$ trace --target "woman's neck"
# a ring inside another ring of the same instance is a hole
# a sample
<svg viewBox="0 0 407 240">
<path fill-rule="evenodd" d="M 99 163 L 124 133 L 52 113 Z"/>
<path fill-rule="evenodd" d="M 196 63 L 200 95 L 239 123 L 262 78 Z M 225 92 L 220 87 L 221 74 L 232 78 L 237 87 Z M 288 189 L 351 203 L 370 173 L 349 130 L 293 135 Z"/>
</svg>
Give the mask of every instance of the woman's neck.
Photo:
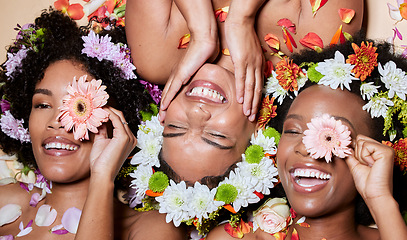
<svg viewBox="0 0 407 240">
<path fill-rule="evenodd" d="M 340 240 L 345 239 L 350 240 L 363 239 L 360 235 L 357 230 L 357 225 L 355 221 L 355 209 L 356 208 L 352 207 L 341 210 L 335 212 L 335 213 L 320 217 L 314 218 L 307 217 L 305 221 L 311 227 L 303 227 L 297 224 L 293 225 L 297 231 L 300 239 L 305 240 L 319 240 L 323 239 L 336 240 Z"/>
</svg>

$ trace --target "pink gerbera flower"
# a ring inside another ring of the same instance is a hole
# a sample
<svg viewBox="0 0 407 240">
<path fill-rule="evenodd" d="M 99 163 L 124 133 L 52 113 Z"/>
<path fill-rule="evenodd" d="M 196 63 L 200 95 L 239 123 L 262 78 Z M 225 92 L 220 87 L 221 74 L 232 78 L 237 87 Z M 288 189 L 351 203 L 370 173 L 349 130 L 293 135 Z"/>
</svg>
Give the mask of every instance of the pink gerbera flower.
<svg viewBox="0 0 407 240">
<path fill-rule="evenodd" d="M 109 113 L 101 108 L 106 104 L 109 96 L 105 90 L 107 86 L 101 85 L 103 81 L 94 79 L 89 82 L 86 82 L 87 75 L 83 75 L 78 80 L 74 77 L 72 84 L 67 87 L 68 94 L 63 99 L 63 105 L 59 108 L 61 112 L 57 117 L 57 118 L 65 128 L 66 131 L 73 129 L 74 137 L 77 140 L 89 139 L 88 130 L 94 133 L 98 132 L 97 127 L 101 126 L 103 122 L 107 122 Z"/>
<path fill-rule="evenodd" d="M 340 120 L 335 120 L 335 118 L 331 117 L 327 114 L 325 114 L 321 117 L 313 118 L 310 123 L 307 123 L 308 129 L 304 133 L 303 142 L 307 151 L 309 152 L 312 158 L 317 159 L 324 157 L 327 162 L 331 161 L 332 154 L 340 158 L 344 158 L 350 154 L 351 154 L 350 148 L 348 146 L 351 142 L 350 132 L 347 126 L 342 124 Z"/>
</svg>

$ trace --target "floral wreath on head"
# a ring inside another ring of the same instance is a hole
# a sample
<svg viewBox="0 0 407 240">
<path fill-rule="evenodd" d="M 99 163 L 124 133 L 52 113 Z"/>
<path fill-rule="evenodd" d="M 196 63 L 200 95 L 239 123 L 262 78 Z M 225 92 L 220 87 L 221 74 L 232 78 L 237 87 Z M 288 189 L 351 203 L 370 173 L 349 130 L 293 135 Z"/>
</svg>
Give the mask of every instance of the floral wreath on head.
<svg viewBox="0 0 407 240">
<path fill-rule="evenodd" d="M 133 196 L 129 197 L 131 207 L 141 211 L 156 209 L 165 214 L 167 222 L 173 221 L 174 225 L 178 226 L 183 222 L 189 225 L 194 225 L 200 234 L 205 234 L 215 225 L 220 211 L 225 208 L 230 211 L 232 221 L 237 221 L 240 217 L 239 211 L 250 204 L 257 203 L 265 195 L 270 194 L 270 189 L 274 187 L 278 182 L 274 159 L 280 134 L 272 128 L 261 129 L 251 137 L 250 145 L 242 156 L 242 161 L 238 163 L 236 168 L 230 172 L 229 176 L 219 183 L 217 187 L 210 189 L 205 185 L 197 182 L 192 186 L 187 186 L 184 181 L 177 183 L 167 177 L 165 173 L 156 170 L 160 165 L 158 157 L 161 148 L 163 127 L 159 122 L 157 117 L 153 115 L 152 119 L 139 126 L 137 134 L 139 152 L 132 157 L 131 164 L 136 166 L 135 170 L 129 174 L 133 179 L 130 186 L 135 191 Z M 138 208 L 139 203 L 144 206 Z"/>
<path fill-rule="evenodd" d="M 299 66 L 286 58 L 277 63 L 275 68 L 272 72 L 266 83 L 265 92 L 277 100 L 278 104 L 281 105 L 286 97 L 293 98 L 297 96 L 300 89 L 309 81 L 322 85 L 328 86 L 333 89 L 337 88 L 351 90 L 350 85 L 353 81 L 360 81 L 360 91 L 362 99 L 369 101 L 362 107 L 374 118 L 384 117 L 384 122 L 383 135 L 388 137 L 389 141 L 382 142 L 387 145 L 392 146 L 396 153 L 395 160 L 395 164 L 399 166 L 401 170 L 407 173 L 407 106 L 406 102 L 407 92 L 407 77 L 406 72 L 397 67 L 396 63 L 391 60 L 384 64 L 377 61 L 378 53 L 376 53 L 377 48 L 373 46 L 373 42 L 362 42 L 360 46 L 352 42 L 354 53 L 345 58 L 341 52 L 336 51 L 333 59 L 326 59 L 322 62 L 311 62 L 303 63 Z M 396 139 L 395 121 L 399 121 L 404 127 L 401 135 L 405 138 Z M 372 77 L 368 78 L 376 67 L 380 76 L 378 79 Z"/>
</svg>

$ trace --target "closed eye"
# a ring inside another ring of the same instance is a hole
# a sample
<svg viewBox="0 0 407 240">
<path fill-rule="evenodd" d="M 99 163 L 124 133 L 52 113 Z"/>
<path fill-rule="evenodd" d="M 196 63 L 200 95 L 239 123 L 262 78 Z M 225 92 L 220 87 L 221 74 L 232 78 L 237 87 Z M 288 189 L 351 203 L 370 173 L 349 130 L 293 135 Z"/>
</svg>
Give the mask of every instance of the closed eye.
<svg viewBox="0 0 407 240">
<path fill-rule="evenodd" d="M 51 106 L 47 104 L 42 103 L 40 104 L 35 104 L 34 107 L 36 109 L 44 109 L 52 107 Z"/>
<path fill-rule="evenodd" d="M 214 133 L 209 133 L 211 136 L 219 138 L 226 139 L 226 136 L 220 134 Z"/>
</svg>

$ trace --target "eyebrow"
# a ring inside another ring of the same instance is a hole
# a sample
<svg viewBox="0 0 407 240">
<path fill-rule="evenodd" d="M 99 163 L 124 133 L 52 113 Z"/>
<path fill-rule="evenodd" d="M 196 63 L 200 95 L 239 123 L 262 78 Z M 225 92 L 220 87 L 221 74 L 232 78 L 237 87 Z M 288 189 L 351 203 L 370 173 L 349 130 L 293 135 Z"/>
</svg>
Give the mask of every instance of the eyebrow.
<svg viewBox="0 0 407 240">
<path fill-rule="evenodd" d="M 339 116 L 331 116 L 333 117 L 337 120 L 340 120 L 347 123 L 351 127 L 354 132 L 356 132 L 356 131 L 353 125 L 347 118 Z M 304 120 L 303 119 L 303 117 L 299 115 L 295 114 L 290 114 L 289 116 L 288 114 L 285 120 L 290 119 Z"/>
<path fill-rule="evenodd" d="M 202 140 L 208 144 L 219 149 L 224 150 L 232 149 L 234 147 L 232 146 L 228 146 L 219 144 L 208 139 L 204 137 L 201 137 Z M 165 138 L 170 138 L 182 136 L 186 134 L 185 132 L 181 133 L 164 133 L 161 135 Z"/>
<path fill-rule="evenodd" d="M 42 94 L 46 95 L 51 96 L 53 95 L 51 91 L 47 89 L 46 89 L 38 88 L 40 89 L 35 89 L 34 91 L 34 95 L 37 94 Z"/>
</svg>

